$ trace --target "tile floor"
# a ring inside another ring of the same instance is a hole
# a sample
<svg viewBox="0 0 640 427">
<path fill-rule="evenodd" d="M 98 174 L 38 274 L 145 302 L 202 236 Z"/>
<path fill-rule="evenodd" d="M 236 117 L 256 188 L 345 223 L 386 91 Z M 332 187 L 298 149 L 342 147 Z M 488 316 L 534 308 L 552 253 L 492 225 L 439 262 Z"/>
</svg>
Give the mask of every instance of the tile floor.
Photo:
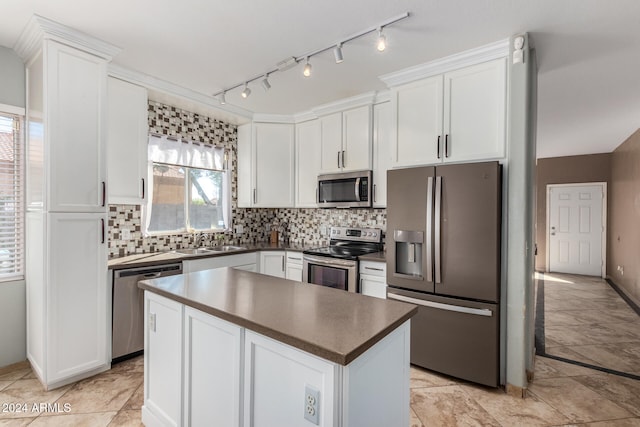
<svg viewBox="0 0 640 427">
<path fill-rule="evenodd" d="M 451 426 L 543 426 L 640 427 L 640 381 L 542 357 L 536 357 L 535 378 L 529 388 L 525 399 L 508 396 L 501 390 L 479 386 L 415 367 L 411 367 L 410 427 Z M 62 388 L 45 392 L 26 363 L 0 370 L 0 426 L 67 426 L 72 427 L 141 426 L 140 411 L 143 400 L 143 358 L 139 357 L 116 365 L 110 371 Z M 594 280 L 580 282 L 574 277 L 551 275 L 545 283 L 545 315 L 549 332 L 547 350 L 573 351 L 595 361 L 603 353 L 602 349 L 617 349 L 607 355 L 618 354 L 617 362 L 635 372 L 640 368 L 640 359 L 632 359 L 639 354 L 640 328 L 637 315 L 616 301 L 617 294 L 606 285 Z M 621 351 L 618 345 L 630 342 L 634 344 Z M 598 350 L 587 353 L 585 349 L 592 347 Z M 552 277 L 558 285 L 550 285 Z M 579 341 L 586 337 L 591 341 Z"/>
<path fill-rule="evenodd" d="M 544 279 L 544 317 L 545 353 L 552 355 L 610 369 L 640 376 L 640 318 L 618 294 L 604 280 L 594 277 L 563 274 L 539 274 L 540 278 Z"/>
</svg>

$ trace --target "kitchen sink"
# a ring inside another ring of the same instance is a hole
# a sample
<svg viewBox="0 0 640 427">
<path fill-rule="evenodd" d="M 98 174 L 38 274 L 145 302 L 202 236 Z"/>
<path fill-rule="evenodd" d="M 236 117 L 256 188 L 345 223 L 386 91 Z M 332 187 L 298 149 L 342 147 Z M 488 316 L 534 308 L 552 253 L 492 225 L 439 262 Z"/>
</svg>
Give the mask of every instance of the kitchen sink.
<svg viewBox="0 0 640 427">
<path fill-rule="evenodd" d="M 227 252 L 245 250 L 248 248 L 241 246 L 228 245 L 224 245 L 222 246 L 213 247 L 205 248 L 208 250 L 212 252 Z"/>
<path fill-rule="evenodd" d="M 212 252 L 212 250 L 208 248 L 184 248 L 186 249 L 182 249 L 174 250 L 173 252 L 178 254 L 187 255 L 200 255 L 210 253 Z"/>
</svg>

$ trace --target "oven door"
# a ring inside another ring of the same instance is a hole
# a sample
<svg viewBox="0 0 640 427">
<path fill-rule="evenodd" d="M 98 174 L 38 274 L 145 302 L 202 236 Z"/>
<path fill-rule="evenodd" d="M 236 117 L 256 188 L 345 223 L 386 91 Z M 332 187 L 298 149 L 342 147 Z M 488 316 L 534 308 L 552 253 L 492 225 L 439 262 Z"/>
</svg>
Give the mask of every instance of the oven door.
<svg viewBox="0 0 640 427">
<path fill-rule="evenodd" d="M 335 258 L 309 255 L 303 254 L 303 281 L 307 283 L 311 283 L 343 290 L 351 292 L 357 292 L 357 286 L 358 266 L 357 261 L 337 259 Z"/>
</svg>

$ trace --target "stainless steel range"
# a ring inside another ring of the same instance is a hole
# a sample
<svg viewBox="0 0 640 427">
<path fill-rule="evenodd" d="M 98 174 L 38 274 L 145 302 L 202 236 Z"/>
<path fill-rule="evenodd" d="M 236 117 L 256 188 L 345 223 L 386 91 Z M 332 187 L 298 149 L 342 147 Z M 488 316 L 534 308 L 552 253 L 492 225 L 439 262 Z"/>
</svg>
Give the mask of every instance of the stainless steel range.
<svg viewBox="0 0 640 427">
<path fill-rule="evenodd" d="M 382 233 L 380 229 L 338 227 L 331 227 L 330 234 L 331 238 L 329 246 L 303 251 L 303 281 L 309 283 L 345 290 L 351 292 L 358 292 L 358 256 L 383 250 L 382 239 Z"/>
</svg>

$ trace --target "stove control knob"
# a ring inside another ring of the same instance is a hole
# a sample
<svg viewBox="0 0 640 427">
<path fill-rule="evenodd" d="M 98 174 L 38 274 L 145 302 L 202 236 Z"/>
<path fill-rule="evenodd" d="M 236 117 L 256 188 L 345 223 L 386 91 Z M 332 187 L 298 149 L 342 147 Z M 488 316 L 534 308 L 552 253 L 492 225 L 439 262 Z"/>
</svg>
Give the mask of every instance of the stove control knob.
<svg viewBox="0 0 640 427">
<path fill-rule="evenodd" d="M 373 237 L 377 237 L 377 233 L 375 232 L 373 232 L 372 235 Z"/>
</svg>

